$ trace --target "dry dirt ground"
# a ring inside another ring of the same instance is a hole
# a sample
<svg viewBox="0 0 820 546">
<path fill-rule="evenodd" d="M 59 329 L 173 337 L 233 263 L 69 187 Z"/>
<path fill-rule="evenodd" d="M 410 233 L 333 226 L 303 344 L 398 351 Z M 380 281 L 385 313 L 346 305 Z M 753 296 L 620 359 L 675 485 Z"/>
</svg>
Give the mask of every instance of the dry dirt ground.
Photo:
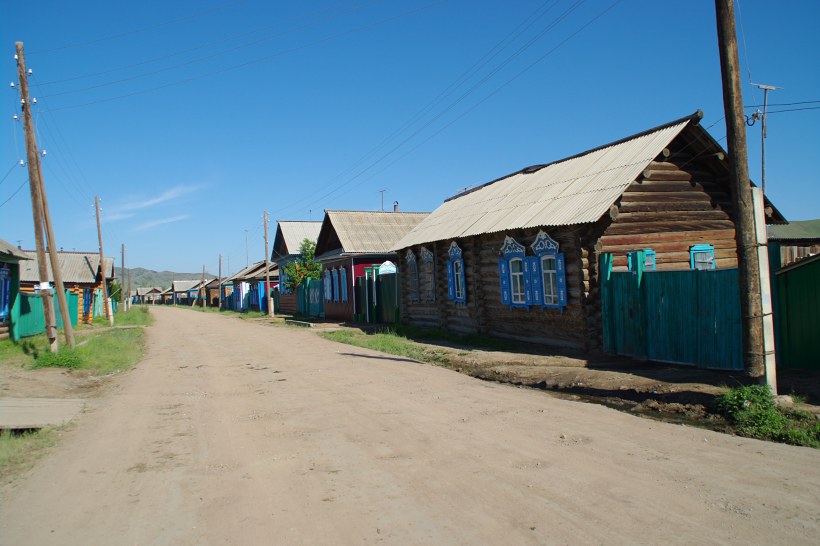
<svg viewBox="0 0 820 546">
<path fill-rule="evenodd" d="M 268 326 L 187 310 L 164 308 L 153 310 L 157 322 L 149 329 L 147 357 L 131 371 L 114 377 L 101 396 L 88 399 L 89 409 L 34 469 L 0 490 L 0 544 L 252 544 L 423 543 L 446 544 L 575 543 L 776 543 L 815 544 L 820 532 L 820 450 L 761 442 L 684 426 L 638 418 L 600 406 L 559 399 L 539 391 L 483 381 L 445 369 L 323 340 L 307 330 Z"/>
</svg>

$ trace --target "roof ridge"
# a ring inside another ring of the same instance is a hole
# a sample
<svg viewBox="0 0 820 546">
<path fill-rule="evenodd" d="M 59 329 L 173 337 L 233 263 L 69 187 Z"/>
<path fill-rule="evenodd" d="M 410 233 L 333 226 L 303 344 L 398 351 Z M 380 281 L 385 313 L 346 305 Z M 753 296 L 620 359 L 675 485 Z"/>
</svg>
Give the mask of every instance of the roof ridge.
<svg viewBox="0 0 820 546">
<path fill-rule="evenodd" d="M 699 109 L 694 113 L 640 132 L 622 138 L 584 151 L 576 154 L 552 161 L 547 163 L 532 165 L 477 186 L 447 198 L 444 202 L 448 202 L 481 189 L 502 180 L 509 178 L 518 174 L 532 174 L 546 167 L 585 156 L 600 150 L 618 145 L 688 121 L 698 125 L 703 116 L 703 111 Z"/>
</svg>

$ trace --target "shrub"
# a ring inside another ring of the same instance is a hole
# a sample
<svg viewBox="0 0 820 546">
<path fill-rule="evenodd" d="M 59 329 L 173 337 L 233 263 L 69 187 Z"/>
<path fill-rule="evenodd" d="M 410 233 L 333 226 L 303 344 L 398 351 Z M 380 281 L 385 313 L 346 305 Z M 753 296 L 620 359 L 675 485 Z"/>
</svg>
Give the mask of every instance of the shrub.
<svg viewBox="0 0 820 546">
<path fill-rule="evenodd" d="M 82 360 L 81 356 L 71 349 L 65 349 L 57 353 L 43 352 L 36 356 L 33 366 L 33 368 L 51 367 L 70 368 L 78 368 L 82 365 Z"/>
</svg>

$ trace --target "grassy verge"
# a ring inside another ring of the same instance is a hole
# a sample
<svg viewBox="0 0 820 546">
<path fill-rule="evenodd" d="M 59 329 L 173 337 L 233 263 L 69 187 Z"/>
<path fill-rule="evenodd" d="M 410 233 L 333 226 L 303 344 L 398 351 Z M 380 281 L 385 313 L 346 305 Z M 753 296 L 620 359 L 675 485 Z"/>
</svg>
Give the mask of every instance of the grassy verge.
<svg viewBox="0 0 820 546">
<path fill-rule="evenodd" d="M 330 332 L 319 332 L 320 336 L 333 341 L 375 350 L 394 355 L 436 364 L 448 364 L 447 351 L 424 347 L 421 347 L 394 331 L 390 331 L 368 335 L 360 332 L 349 330 L 341 330 Z"/>
<path fill-rule="evenodd" d="M 153 322 L 153 318 L 150 314 L 148 307 L 140 305 L 134 306 L 126 312 L 119 312 L 114 315 L 115 321 L 115 325 L 151 325 Z"/>
<path fill-rule="evenodd" d="M 40 430 L 17 433 L 6 430 L 0 432 L 0 483 L 7 483 L 15 476 L 31 468 L 38 457 L 43 453 L 45 449 L 55 444 L 55 428 L 45 428 Z"/>
<path fill-rule="evenodd" d="M 188 309 L 200 312 L 213 313 L 217 313 L 224 316 L 230 316 L 237 317 L 241 319 L 245 319 L 262 318 L 267 317 L 267 313 L 258 311 L 240 312 L 229 310 L 219 310 L 215 307 L 206 307 L 204 308 L 197 306 L 192 307 L 188 306 L 174 306 L 183 309 Z"/>
<path fill-rule="evenodd" d="M 718 408 L 730 421 L 739 435 L 749 437 L 809 447 L 820 448 L 820 421 L 811 413 L 796 408 L 777 406 L 774 396 L 766 386 L 753 385 L 731 390 L 722 395 L 718 400 Z"/>
</svg>

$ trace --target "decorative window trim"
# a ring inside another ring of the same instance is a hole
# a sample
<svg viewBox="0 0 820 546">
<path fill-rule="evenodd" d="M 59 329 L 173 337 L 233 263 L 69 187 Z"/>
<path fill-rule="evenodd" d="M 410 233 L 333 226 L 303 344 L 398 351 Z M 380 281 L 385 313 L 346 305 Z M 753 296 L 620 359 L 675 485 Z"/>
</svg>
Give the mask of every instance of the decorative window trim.
<svg viewBox="0 0 820 546">
<path fill-rule="evenodd" d="M 411 303 L 419 302 L 420 296 L 419 270 L 416 257 L 412 250 L 408 249 L 405 255 L 405 260 L 407 264 L 407 269 L 409 288 L 409 298 Z"/>
<path fill-rule="evenodd" d="M 342 302 L 348 302 L 348 292 L 347 275 L 347 271 L 345 267 L 341 267 L 340 270 L 341 299 Z"/>
<path fill-rule="evenodd" d="M 448 250 L 449 259 L 447 263 L 448 293 L 448 297 L 454 301 L 460 303 L 466 303 L 466 281 L 464 269 L 464 263 L 461 250 L 457 243 L 453 241 Z"/>
<path fill-rule="evenodd" d="M 701 270 L 712 270 L 716 269 L 715 256 L 713 245 L 707 244 L 698 244 L 690 247 L 690 268 L 694 270 L 696 269 Z M 696 267 L 696 254 L 707 253 L 707 251 L 710 255 L 710 260 L 711 268 L 702 268 Z"/>
<path fill-rule="evenodd" d="M 656 270 L 656 253 L 651 247 L 639 250 L 631 251 L 627 253 L 628 265 L 628 269 L 631 271 L 637 271 L 637 266 L 640 262 L 639 257 L 640 257 L 639 253 L 643 253 L 643 270 Z"/>
<path fill-rule="evenodd" d="M 567 306 L 567 298 L 565 259 L 564 253 L 559 252 L 559 243 L 551 238 L 547 233 L 542 230 L 537 235 L 531 247 L 537 258 L 532 276 L 537 280 L 538 287 L 533 289 L 541 292 L 540 297 L 534 299 L 534 305 L 541 305 L 542 309 L 562 309 Z M 545 290 L 543 262 L 544 257 L 555 257 L 555 292 L 548 295 Z M 557 301 L 546 301 L 549 295 L 551 299 L 557 297 Z"/>
<path fill-rule="evenodd" d="M 335 268 L 331 271 L 332 281 L 332 301 L 337 303 L 340 299 L 339 274 L 339 270 Z"/>
<path fill-rule="evenodd" d="M 426 278 L 426 285 L 430 289 L 424 291 L 422 301 L 431 302 L 435 301 L 435 262 L 433 253 L 425 247 L 421 246 L 420 251 L 421 261 L 424 267 L 422 268 Z"/>
<path fill-rule="evenodd" d="M 330 275 L 330 270 L 325 269 L 323 276 L 324 300 L 328 302 L 332 301 L 332 291 Z"/>
<path fill-rule="evenodd" d="M 525 308 L 529 307 L 528 294 L 526 283 L 529 276 L 525 271 L 525 267 L 528 267 L 525 259 L 526 248 L 509 236 L 505 236 L 504 243 L 500 249 L 503 257 L 499 262 L 499 271 L 501 287 L 502 303 L 509 305 L 512 308 Z M 519 302 L 514 301 L 514 290 L 515 286 L 513 268 L 512 263 L 520 259 L 522 264 L 521 268 L 522 280 L 523 300 Z"/>
</svg>

